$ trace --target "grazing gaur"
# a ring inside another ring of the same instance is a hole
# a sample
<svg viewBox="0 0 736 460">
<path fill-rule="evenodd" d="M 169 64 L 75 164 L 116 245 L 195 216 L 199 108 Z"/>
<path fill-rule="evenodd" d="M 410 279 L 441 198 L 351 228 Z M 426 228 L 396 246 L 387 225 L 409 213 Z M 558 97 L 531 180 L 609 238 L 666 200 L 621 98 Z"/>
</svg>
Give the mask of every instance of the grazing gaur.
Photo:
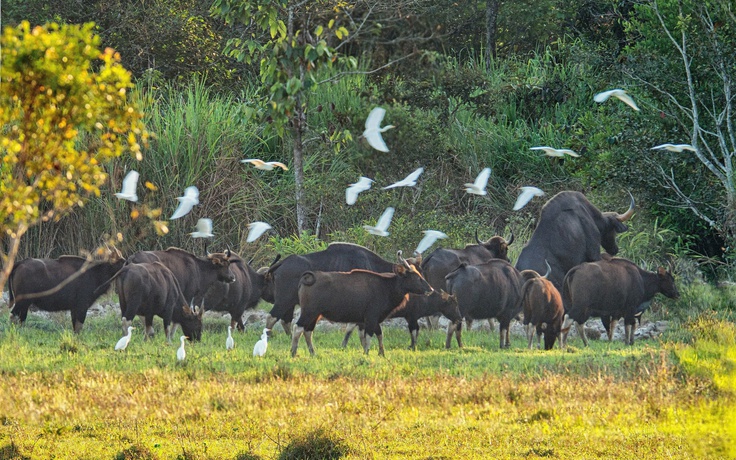
<svg viewBox="0 0 736 460">
<path fill-rule="evenodd" d="M 550 265 L 552 270 L 548 279 L 561 291 L 565 274 L 573 267 L 584 262 L 591 262 L 600 260 L 601 245 L 610 255 L 615 255 L 618 251 L 616 235 L 629 229 L 624 223 L 633 215 L 635 203 L 632 195 L 629 209 L 623 214 L 599 211 L 582 193 L 573 191 L 563 191 L 551 198 L 542 209 L 538 224 L 530 240 L 522 250 L 515 266 L 519 271 L 530 269 L 542 273 L 546 271 L 546 263 Z"/>
<path fill-rule="evenodd" d="M 425 259 L 421 260 L 421 268 L 428 282 L 438 291 L 447 291 L 445 277 L 463 263 L 470 265 L 483 263 L 495 258 L 508 261 L 508 248 L 514 241 L 513 232 L 508 240 L 500 236 L 493 236 L 485 242 L 481 241 L 476 230 L 475 237 L 477 244 L 469 244 L 461 249 L 455 249 L 439 248 L 430 253 Z M 430 319 L 430 328 L 436 327 L 436 319 Z M 469 320 L 469 328 L 473 320 Z"/>
<path fill-rule="evenodd" d="M 365 354 L 369 351 L 371 338 L 374 334 L 378 336 L 379 344 L 379 354 L 383 357 L 384 351 L 380 323 L 395 309 L 403 303 L 409 293 L 420 294 L 431 293 L 432 289 L 415 266 L 400 258 L 401 264 L 395 264 L 390 273 L 378 273 L 366 270 L 356 269 L 349 272 L 330 272 L 308 271 L 302 275 L 298 290 L 301 313 L 293 334 L 291 351 L 292 357 L 296 355 L 299 338 L 303 332 L 310 354 L 314 354 L 311 336 L 318 320 L 322 317 L 335 322 L 358 323 L 362 342 Z"/>
<path fill-rule="evenodd" d="M 263 292 L 262 298 L 273 305 L 266 322 L 266 328 L 271 330 L 276 322 L 280 320 L 286 332 L 291 335 L 291 323 L 293 319 L 295 306 L 299 303 L 298 291 L 299 283 L 303 273 L 307 271 L 346 272 L 355 269 L 363 269 L 381 273 L 392 272 L 394 264 L 388 261 L 366 248 L 355 244 L 347 243 L 332 243 L 325 250 L 305 255 L 291 255 L 282 260 L 271 265 L 266 275 L 267 285 Z"/>
<path fill-rule="evenodd" d="M 607 257 L 595 262 L 585 263 L 577 266 L 570 270 L 564 279 L 562 296 L 566 311 L 564 328 L 575 322 L 577 330 L 586 347 L 588 342 L 583 325 L 591 316 L 601 317 L 604 321 L 604 325 L 612 319 L 624 318 L 625 326 L 625 343 L 633 346 L 636 316 L 643 311 L 642 307 L 659 292 L 670 298 L 678 298 L 679 294 L 672 274 L 661 267 L 655 272 L 646 271 L 627 259 L 614 257 Z M 566 340 L 565 333 L 562 340 Z"/>
<path fill-rule="evenodd" d="M 17 263 L 11 272 L 8 282 L 9 290 L 9 307 L 11 311 L 11 321 L 23 324 L 27 317 L 29 306 L 34 305 L 41 310 L 50 311 L 70 310 L 74 333 L 79 333 L 85 321 L 88 309 L 109 287 L 108 281 L 123 265 L 125 261 L 117 251 L 108 261 L 89 261 L 85 258 L 76 256 L 62 256 L 57 259 L 26 259 Z M 47 294 L 39 296 L 42 292 Z"/>
<path fill-rule="evenodd" d="M 262 295 L 265 284 L 265 270 L 255 270 L 244 260 L 236 254 L 231 252 L 229 257 L 230 269 L 235 277 L 234 281 L 229 283 L 218 281 L 211 284 L 204 298 L 203 304 L 207 310 L 211 310 L 230 313 L 231 319 L 231 327 L 244 332 L 243 315 L 245 311 L 256 307 Z"/>
<path fill-rule="evenodd" d="M 181 325 L 184 335 L 193 340 L 197 341 L 201 340 L 203 308 L 198 309 L 186 300 L 172 271 L 160 262 L 129 264 L 125 265 L 115 277 L 114 281 L 119 298 L 123 321 L 123 331 L 127 330 L 136 315 L 145 317 L 145 338 L 153 337 L 153 316 L 162 317 L 167 340 L 170 343 L 175 324 Z"/>
<path fill-rule="evenodd" d="M 564 317 L 564 307 L 559 292 L 547 278 L 551 270 L 549 267 L 547 272 L 543 277 L 532 270 L 525 270 L 521 272 L 522 278 L 526 280 L 522 286 L 521 295 L 522 308 L 528 341 L 528 347 L 532 350 L 534 333 L 536 329 L 538 348 L 541 343 L 541 337 L 544 333 L 545 343 L 545 351 L 553 348 L 555 340 L 559 340 L 561 349 L 563 344 L 560 336 Z"/>
<path fill-rule="evenodd" d="M 218 281 L 228 283 L 235 281 L 235 276 L 230 269 L 230 250 L 220 253 L 208 254 L 205 259 L 178 248 L 171 247 L 165 250 L 149 251 L 139 251 L 128 258 L 128 263 L 147 263 L 160 262 L 170 269 L 176 278 L 187 301 L 196 305 L 201 305 L 206 292 L 214 282 Z"/>
<path fill-rule="evenodd" d="M 449 293 L 456 298 L 462 316 L 471 319 L 480 319 L 495 318 L 499 320 L 500 326 L 500 348 L 506 348 L 510 347 L 509 338 L 509 330 L 510 322 L 521 311 L 521 290 L 523 279 L 520 273 L 509 262 L 499 259 L 492 259 L 486 263 L 472 265 L 463 263 L 456 269 L 447 275 L 446 282 Z M 462 348 L 461 331 L 462 323 L 448 325 L 445 347 L 450 348 L 452 333 L 455 332 L 458 346 Z"/>
</svg>

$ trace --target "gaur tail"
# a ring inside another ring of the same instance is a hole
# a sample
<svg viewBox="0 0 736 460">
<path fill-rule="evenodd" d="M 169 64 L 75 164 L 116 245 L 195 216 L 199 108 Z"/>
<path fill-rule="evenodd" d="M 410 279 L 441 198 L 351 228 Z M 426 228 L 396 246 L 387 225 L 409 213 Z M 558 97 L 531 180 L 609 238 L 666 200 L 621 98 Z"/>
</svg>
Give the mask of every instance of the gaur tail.
<svg viewBox="0 0 736 460">
<path fill-rule="evenodd" d="M 96 298 L 103 294 L 108 290 L 110 285 L 120 274 L 123 270 L 130 262 L 126 260 L 125 264 L 115 274 L 96 289 L 93 294 Z"/>
<path fill-rule="evenodd" d="M 309 271 L 305 272 L 304 272 L 300 280 L 300 285 L 310 286 L 316 283 L 316 278 L 313 272 Z"/>
<path fill-rule="evenodd" d="M 14 268 L 11 272 L 8 278 L 7 284 L 8 286 L 8 296 L 9 298 L 8 303 L 8 307 L 11 311 L 14 306 L 15 302 L 14 300 L 13 283 L 15 268 L 14 266 Z"/>
</svg>

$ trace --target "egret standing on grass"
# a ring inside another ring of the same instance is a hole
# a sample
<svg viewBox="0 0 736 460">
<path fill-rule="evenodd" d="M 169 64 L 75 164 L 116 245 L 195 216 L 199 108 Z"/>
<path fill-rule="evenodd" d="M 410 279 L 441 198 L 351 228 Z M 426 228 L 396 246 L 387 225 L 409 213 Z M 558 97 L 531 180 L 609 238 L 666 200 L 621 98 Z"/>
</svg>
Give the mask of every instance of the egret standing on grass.
<svg viewBox="0 0 736 460">
<path fill-rule="evenodd" d="M 416 185 L 418 177 L 423 173 L 424 169 L 422 166 L 413 172 L 402 180 L 390 185 L 382 188 L 385 190 L 398 187 L 412 187 Z"/>
<path fill-rule="evenodd" d="M 375 226 L 364 225 L 363 228 L 370 233 L 375 235 L 382 236 L 389 236 L 387 229 L 391 222 L 394 212 L 394 207 L 388 207 L 383 213 Z"/>
<path fill-rule="evenodd" d="M 185 347 L 185 342 L 188 337 L 183 335 L 180 337 L 181 345 L 178 349 L 176 354 L 177 358 L 178 361 L 182 361 L 185 360 L 186 356 Z"/>
<path fill-rule="evenodd" d="M 388 152 L 389 150 L 382 137 L 382 133 L 394 127 L 393 125 L 388 125 L 382 128 L 380 126 L 386 112 L 386 110 L 380 107 L 375 107 L 370 113 L 365 123 L 365 129 L 362 136 L 365 137 L 371 147 L 382 152 Z"/>
<path fill-rule="evenodd" d="M 254 241 L 260 237 L 264 233 L 268 230 L 272 228 L 271 225 L 261 221 L 257 221 L 252 223 L 248 224 L 249 232 L 247 236 L 246 242 L 250 243 Z"/>
<path fill-rule="evenodd" d="M 124 177 L 122 187 L 122 191 L 114 194 L 118 199 L 122 199 L 134 202 L 138 202 L 138 198 L 136 193 L 137 183 L 139 178 L 139 174 L 136 170 L 132 170 Z"/>
<path fill-rule="evenodd" d="M 196 227 L 196 231 L 190 233 L 191 237 L 196 238 L 209 238 L 215 236 L 212 232 L 212 220 L 208 218 L 202 218 L 198 220 Z"/>
<path fill-rule="evenodd" d="M 352 205 L 356 202 L 358 194 L 371 188 L 371 185 L 374 181 L 371 179 L 363 176 L 355 183 L 351 184 L 346 190 L 346 202 L 348 205 Z"/>
<path fill-rule="evenodd" d="M 264 328 L 261 336 L 259 341 L 255 345 L 253 351 L 253 357 L 260 357 L 264 356 L 267 350 L 268 342 L 268 333 L 269 329 Z"/>
<path fill-rule="evenodd" d="M 135 327 L 129 326 L 127 335 L 123 336 L 116 344 L 115 346 L 115 350 L 125 350 L 129 343 L 132 337 L 132 332 L 134 328 Z"/>
<path fill-rule="evenodd" d="M 594 100 L 599 103 L 602 103 L 609 99 L 612 96 L 617 98 L 625 103 L 638 112 L 640 110 L 632 98 L 627 94 L 625 90 L 619 89 L 613 89 L 608 91 L 602 92 L 594 95 Z"/>
<path fill-rule="evenodd" d="M 228 325 L 228 336 L 226 340 L 226 350 L 232 350 L 234 347 L 234 340 L 231 334 L 232 329 L 232 325 Z"/>
<path fill-rule="evenodd" d="M 196 186 L 190 186 L 185 189 L 184 195 L 176 198 L 179 202 L 179 204 L 173 215 L 169 218 L 172 220 L 182 217 L 190 212 L 193 207 L 199 203 L 199 192 Z"/>
<path fill-rule="evenodd" d="M 485 189 L 491 173 L 491 168 L 487 167 L 482 170 L 478 175 L 473 183 L 465 183 L 464 186 L 467 193 L 479 195 L 485 195 L 488 193 Z"/>
</svg>

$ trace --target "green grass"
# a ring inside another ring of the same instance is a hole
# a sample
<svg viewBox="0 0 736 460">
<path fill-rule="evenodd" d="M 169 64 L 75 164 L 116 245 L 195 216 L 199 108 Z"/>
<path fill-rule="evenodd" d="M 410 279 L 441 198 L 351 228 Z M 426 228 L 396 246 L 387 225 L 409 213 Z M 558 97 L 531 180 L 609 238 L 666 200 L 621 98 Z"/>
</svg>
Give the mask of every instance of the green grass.
<svg viewBox="0 0 736 460">
<path fill-rule="evenodd" d="M 619 342 L 592 341 L 589 349 L 575 342 L 565 351 L 526 350 L 523 338 L 513 337 L 510 350 L 498 350 L 498 332 L 473 331 L 464 334 L 465 348 L 444 350 L 444 332 L 421 330 L 417 352 L 406 350 L 410 338 L 405 328 L 385 328 L 386 358 L 378 357 L 375 342 L 368 357 L 361 352 L 355 336 L 346 350 L 340 349 L 341 329 L 317 330 L 314 337 L 317 355 L 310 358 L 302 341 L 297 358 L 289 357 L 290 340 L 278 327 L 264 359 L 250 356 L 262 326 L 250 325 L 245 334 L 235 333 L 236 349 L 228 353 L 224 348 L 228 318 L 206 317 L 203 342 L 187 344 L 187 361 L 180 365 L 175 358 L 176 343 L 167 345 L 157 322 L 158 335 L 149 342 L 142 341 L 140 327 L 124 353 L 112 350 L 121 333 L 117 314 L 89 318 L 81 336 L 71 334 L 68 315 L 54 315 L 51 320 L 32 315 L 22 329 L 10 325 L 5 314 L 0 320 L 0 455 L 15 458 L 184 458 L 188 459 L 257 458 L 716 458 L 731 458 L 736 452 L 731 442 L 734 432 L 734 394 L 710 382 L 709 375 L 690 371 L 680 361 L 705 363 L 710 358 L 705 347 L 696 359 L 683 352 L 696 346 L 643 340 L 628 348 Z M 727 324 L 707 339 L 731 353 L 733 337 Z M 692 343 L 700 343 L 712 327 L 692 325 Z"/>
</svg>

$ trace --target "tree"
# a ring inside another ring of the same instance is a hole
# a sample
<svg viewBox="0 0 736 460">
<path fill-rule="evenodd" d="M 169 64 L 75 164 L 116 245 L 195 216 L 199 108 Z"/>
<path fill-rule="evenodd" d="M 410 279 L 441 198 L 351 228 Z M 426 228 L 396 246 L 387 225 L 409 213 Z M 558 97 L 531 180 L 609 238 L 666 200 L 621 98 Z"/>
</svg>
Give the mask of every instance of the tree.
<svg viewBox="0 0 736 460">
<path fill-rule="evenodd" d="M 287 130 L 293 143 L 293 167 L 295 176 L 297 225 L 300 232 L 307 228 L 307 206 L 305 202 L 304 154 L 304 134 L 307 130 L 306 119 L 309 93 L 318 82 L 318 75 L 325 74 L 324 70 L 332 67 L 337 60 L 336 49 L 328 44 L 328 39 L 344 40 L 350 32 L 334 18 L 327 19 L 319 15 L 323 11 L 331 11 L 324 6 L 330 4 L 335 14 L 341 12 L 340 2 L 334 3 L 328 1 L 258 0 L 247 1 L 233 0 L 215 0 L 213 7 L 214 12 L 229 23 L 236 23 L 245 27 L 252 26 L 245 39 L 233 39 L 228 42 L 227 52 L 233 57 L 242 61 L 260 63 L 260 78 L 264 89 L 257 108 L 248 111 L 248 115 L 258 115 L 261 120 L 267 121 L 266 132 L 282 137 Z"/>
<path fill-rule="evenodd" d="M 673 120 L 670 127 L 660 123 L 673 138 L 660 140 L 669 143 L 689 143 L 696 150 L 679 153 L 664 167 L 665 161 L 659 162 L 658 169 L 664 185 L 671 192 L 669 204 L 674 207 L 688 209 L 733 243 L 736 235 L 736 184 L 734 174 L 734 157 L 736 153 L 736 129 L 733 119 L 736 112 L 734 79 L 736 75 L 736 21 L 731 2 L 724 0 L 695 1 L 691 0 L 654 0 L 635 7 L 636 14 L 628 24 L 628 31 L 637 42 L 627 51 L 631 62 L 629 72 L 631 76 L 651 89 L 651 96 L 662 120 Z"/>
<path fill-rule="evenodd" d="M 29 22 L 23 22 L 16 28 L 7 26 L 1 38 L 2 58 L 0 89 L 0 150 L 2 158 L 0 165 L 0 230 L 8 245 L 0 251 L 2 270 L 0 274 L 0 293 L 12 269 L 21 238 L 30 227 L 59 217 L 84 204 L 90 196 L 100 196 L 100 186 L 108 179 L 102 164 L 128 151 L 138 160 L 142 159 L 141 144 L 146 145 L 149 135 L 142 122 L 143 114 L 128 99 L 132 86 L 130 74 L 120 63 L 120 56 L 110 48 L 99 51 L 100 38 L 92 32 L 94 24 L 30 26 Z"/>
</svg>

